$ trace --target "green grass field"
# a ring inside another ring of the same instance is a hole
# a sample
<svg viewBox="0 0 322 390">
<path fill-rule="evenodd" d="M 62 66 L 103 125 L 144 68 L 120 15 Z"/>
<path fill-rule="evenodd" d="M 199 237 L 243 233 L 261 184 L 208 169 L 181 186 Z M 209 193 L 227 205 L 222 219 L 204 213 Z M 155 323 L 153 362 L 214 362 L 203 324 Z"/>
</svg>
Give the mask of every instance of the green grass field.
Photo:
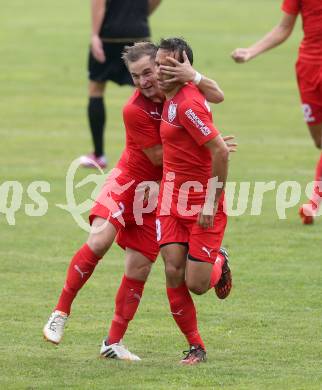
<svg viewBox="0 0 322 390">
<path fill-rule="evenodd" d="M 315 226 L 302 227 L 297 215 L 297 206 L 287 210 L 287 220 L 278 219 L 275 208 L 275 191 L 265 194 L 262 215 L 250 216 L 250 204 L 244 216 L 231 217 L 224 244 L 230 250 L 234 279 L 234 289 L 229 300 L 221 302 L 211 293 L 195 299 L 198 308 L 200 329 L 208 348 L 208 362 L 197 367 L 182 367 L 177 363 L 186 345 L 169 313 L 161 258 L 155 265 L 136 318 L 130 326 L 124 342 L 135 353 L 143 358 L 140 364 L 98 360 L 99 347 L 113 313 L 114 296 L 123 272 L 123 252 L 115 245 L 76 299 L 63 342 L 58 348 L 42 340 L 42 328 L 55 304 L 62 286 L 70 257 L 87 237 L 68 213 L 58 208 L 56 203 L 65 203 L 65 177 L 67 169 L 73 158 L 90 151 L 90 139 L 85 112 L 87 100 L 86 62 L 89 32 L 89 2 L 72 0 L 54 2 L 12 0 L 1 6 L 0 63 L 0 182 L 18 180 L 23 186 L 22 206 L 15 216 L 15 226 L 9 226 L 4 214 L 0 214 L 0 262 L 1 320 L 0 343 L 0 389 L 150 389 L 313 390 L 322 388 L 321 249 L 321 221 L 317 220 Z M 151 20 L 154 38 L 183 35 L 194 48 L 196 69 L 218 80 L 225 92 L 225 103 L 213 109 L 216 124 L 226 134 L 236 134 L 240 150 L 231 159 L 230 181 L 274 181 L 296 180 L 303 186 L 312 179 L 317 155 L 303 122 L 293 69 L 301 33 L 299 21 L 291 39 L 280 48 L 246 65 L 235 65 L 228 55 L 234 48 L 251 44 L 280 19 L 279 0 L 204 0 L 200 2 L 189 0 L 164 1 Z M 110 84 L 107 91 L 108 123 L 106 145 L 111 165 L 117 161 L 125 141 L 120 109 L 132 90 Z M 50 181 L 50 192 L 44 195 L 48 201 L 48 213 L 42 217 L 28 217 L 24 205 L 31 202 L 26 193 L 29 184 L 35 180 Z M 89 184 L 80 191 L 80 198 L 87 199 L 92 189 Z"/>
</svg>

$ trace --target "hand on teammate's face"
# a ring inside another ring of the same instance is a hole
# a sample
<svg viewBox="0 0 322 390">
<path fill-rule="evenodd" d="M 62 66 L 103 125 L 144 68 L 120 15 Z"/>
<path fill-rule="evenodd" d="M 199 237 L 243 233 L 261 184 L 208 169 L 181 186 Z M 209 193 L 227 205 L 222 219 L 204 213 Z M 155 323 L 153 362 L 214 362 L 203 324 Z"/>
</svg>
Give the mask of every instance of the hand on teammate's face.
<svg viewBox="0 0 322 390">
<path fill-rule="evenodd" d="M 166 58 L 170 65 L 161 65 L 160 68 L 161 73 L 168 77 L 162 82 L 167 85 L 174 83 L 180 83 L 184 84 L 185 83 L 193 80 L 195 76 L 195 71 L 191 65 L 187 56 L 185 52 L 183 52 L 183 57 L 184 61 L 183 63 L 179 62 L 177 58 L 169 56 Z"/>
<path fill-rule="evenodd" d="M 251 59 L 251 54 L 249 49 L 247 48 L 237 48 L 232 52 L 231 56 L 236 63 L 242 63 L 246 62 Z"/>
<path fill-rule="evenodd" d="M 105 54 L 103 49 L 103 45 L 101 39 L 100 40 L 99 36 L 93 36 L 91 40 L 91 50 L 93 55 L 98 62 L 103 63 L 104 63 L 106 59 Z"/>
</svg>

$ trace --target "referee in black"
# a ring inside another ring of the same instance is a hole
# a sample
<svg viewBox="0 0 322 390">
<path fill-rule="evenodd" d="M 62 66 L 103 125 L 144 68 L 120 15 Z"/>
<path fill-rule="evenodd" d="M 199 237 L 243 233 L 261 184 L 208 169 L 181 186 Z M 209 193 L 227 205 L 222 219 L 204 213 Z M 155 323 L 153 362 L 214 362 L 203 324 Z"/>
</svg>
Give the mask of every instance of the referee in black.
<svg viewBox="0 0 322 390">
<path fill-rule="evenodd" d="M 101 167 L 105 168 L 107 163 L 104 151 L 104 131 L 106 119 L 106 114 L 104 102 L 104 94 L 106 82 L 110 80 L 120 85 L 133 85 L 132 79 L 128 71 L 121 58 L 121 54 L 126 45 L 132 45 L 136 42 L 150 40 L 150 30 L 148 20 L 149 15 L 157 8 L 162 0 L 91 0 L 91 16 L 92 20 L 91 43 L 88 61 L 89 86 L 88 118 L 94 146 L 94 152 L 81 157 L 81 164 L 86 167 L 94 167 L 93 160 Z"/>
</svg>

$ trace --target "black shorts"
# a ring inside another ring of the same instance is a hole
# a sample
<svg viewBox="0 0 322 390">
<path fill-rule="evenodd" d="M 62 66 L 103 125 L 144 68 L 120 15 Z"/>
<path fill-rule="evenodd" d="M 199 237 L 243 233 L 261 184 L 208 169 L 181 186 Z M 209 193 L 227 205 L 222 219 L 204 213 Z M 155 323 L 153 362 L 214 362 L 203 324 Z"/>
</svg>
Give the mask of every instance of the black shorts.
<svg viewBox="0 0 322 390">
<path fill-rule="evenodd" d="M 125 65 L 121 57 L 123 51 L 125 46 L 129 46 L 133 45 L 133 42 L 123 43 L 109 43 L 103 42 L 103 46 L 106 59 L 105 63 L 101 63 L 96 60 L 92 54 L 91 50 L 89 50 L 88 63 L 88 76 L 90 80 L 100 82 L 105 82 L 110 80 L 120 85 L 133 85 L 132 78 Z"/>
</svg>

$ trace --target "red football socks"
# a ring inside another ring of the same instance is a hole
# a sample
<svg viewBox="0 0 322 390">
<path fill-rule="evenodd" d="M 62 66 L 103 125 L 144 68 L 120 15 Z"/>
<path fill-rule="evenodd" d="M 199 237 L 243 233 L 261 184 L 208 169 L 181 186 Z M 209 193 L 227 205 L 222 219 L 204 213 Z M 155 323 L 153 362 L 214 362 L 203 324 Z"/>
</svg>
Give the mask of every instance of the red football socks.
<svg viewBox="0 0 322 390">
<path fill-rule="evenodd" d="M 214 263 L 211 275 L 210 286 L 210 288 L 213 288 L 219 281 L 221 277 L 222 273 L 222 267 L 224 263 L 225 259 L 223 255 L 220 253 L 218 253 L 217 256 L 215 263 Z"/>
<path fill-rule="evenodd" d="M 98 257 L 90 248 L 86 243 L 80 249 L 74 256 L 71 261 L 68 269 L 65 284 L 60 296 L 58 303 L 55 309 L 63 312 L 69 315 L 70 313 L 72 303 L 76 296 L 78 292 L 90 277 L 94 270 L 97 264 L 101 257 Z"/>
<path fill-rule="evenodd" d="M 119 342 L 123 337 L 127 329 L 129 323 L 133 318 L 136 312 L 140 302 L 143 293 L 145 282 L 133 279 L 131 279 L 124 275 L 117 293 L 115 300 L 115 310 L 114 315 L 107 339 L 107 344 L 113 344 Z"/>
<path fill-rule="evenodd" d="M 312 206 L 313 211 L 315 211 L 318 209 L 321 202 L 322 196 L 322 153 L 317 163 L 316 170 L 315 179 L 316 183 L 314 186 L 313 191 L 310 202 Z"/>
<path fill-rule="evenodd" d="M 170 306 L 170 309 L 174 319 L 190 345 L 201 345 L 205 350 L 205 347 L 198 330 L 197 323 L 197 319 L 195 307 L 192 299 L 188 289 L 185 283 L 177 288 L 167 288 L 167 293 Z"/>
</svg>

